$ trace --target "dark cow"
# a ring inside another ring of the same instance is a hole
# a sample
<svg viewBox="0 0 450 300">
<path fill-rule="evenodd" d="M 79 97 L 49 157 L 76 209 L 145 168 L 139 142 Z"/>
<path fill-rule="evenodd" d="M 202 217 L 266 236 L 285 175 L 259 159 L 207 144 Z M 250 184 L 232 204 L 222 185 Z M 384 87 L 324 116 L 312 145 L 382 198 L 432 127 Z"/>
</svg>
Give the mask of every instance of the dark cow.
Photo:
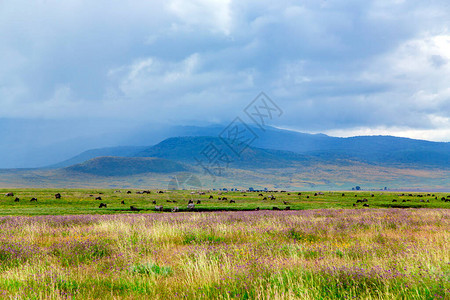
<svg viewBox="0 0 450 300">
<path fill-rule="evenodd" d="M 163 206 L 155 206 L 155 210 L 158 211 L 163 211 Z"/>
<path fill-rule="evenodd" d="M 212 194 L 211 196 L 210 194 L 209 199 L 213 199 L 214 198 Z"/>
<path fill-rule="evenodd" d="M 267 197 L 264 197 L 263 200 L 267 200 Z"/>
<path fill-rule="evenodd" d="M 397 200 L 395 199 L 393 199 L 392 202 L 397 202 Z"/>
<path fill-rule="evenodd" d="M 125 192 L 128 194 L 129 194 L 133 193 L 130 191 Z"/>
<path fill-rule="evenodd" d="M 343 198 L 345 195 L 345 193 L 342 193 Z"/>
<path fill-rule="evenodd" d="M 130 210 L 133 211 L 139 211 L 139 209 L 134 206 L 130 206 Z"/>
<path fill-rule="evenodd" d="M 225 197 L 223 197 L 222 200 L 227 201 L 225 200 L 229 200 Z"/>
<path fill-rule="evenodd" d="M 369 207 L 369 204 L 365 203 L 364 202 L 363 207 Z"/>
<path fill-rule="evenodd" d="M 13 197 L 14 195 L 14 193 L 13 192 L 9 192 L 4 195 L 7 197 Z"/>
<path fill-rule="evenodd" d="M 152 204 L 156 204 L 156 200 L 154 200 L 153 202 L 152 200 Z"/>
<path fill-rule="evenodd" d="M 125 204 L 125 201 L 123 200 L 122 199 L 121 204 Z"/>
<path fill-rule="evenodd" d="M 258 207 L 254 209 L 257 211 L 259 211 L 261 209 Z"/>
<path fill-rule="evenodd" d="M 190 200 L 189 199 L 188 204 L 193 204 L 193 202 L 194 201 Z"/>
<path fill-rule="evenodd" d="M 290 204 L 286 201 L 283 201 L 284 205 Z"/>
<path fill-rule="evenodd" d="M 96 200 L 101 200 L 103 199 L 99 196 L 94 199 Z"/>
<path fill-rule="evenodd" d="M 34 197 L 30 199 L 30 202 L 34 202 L 33 201 L 37 202 L 37 198 Z"/>
<path fill-rule="evenodd" d="M 105 207 L 106 209 L 107 205 L 107 204 L 104 203 L 100 203 L 99 208 Z"/>
<path fill-rule="evenodd" d="M 301 196 L 303 194 L 300 192 L 299 191 L 298 196 Z"/>
<path fill-rule="evenodd" d="M 21 201 L 20 200 L 17 196 L 14 201 L 17 202 Z"/>
<path fill-rule="evenodd" d="M 273 210 L 281 210 L 279 208 L 274 206 L 272 209 Z"/>
<path fill-rule="evenodd" d="M 62 194 L 58 193 L 54 195 L 55 197 L 55 199 L 61 199 L 61 195 Z"/>
<path fill-rule="evenodd" d="M 263 197 L 263 194 L 260 193 L 259 196 Z"/>
<path fill-rule="evenodd" d="M 290 210 L 290 206 L 286 206 L 288 207 L 285 207 L 285 210 Z"/>
<path fill-rule="evenodd" d="M 201 204 L 201 201 L 199 200 L 197 200 L 196 204 Z"/>
<path fill-rule="evenodd" d="M 231 200 L 228 202 L 232 203 L 235 203 L 235 200 Z"/>
</svg>

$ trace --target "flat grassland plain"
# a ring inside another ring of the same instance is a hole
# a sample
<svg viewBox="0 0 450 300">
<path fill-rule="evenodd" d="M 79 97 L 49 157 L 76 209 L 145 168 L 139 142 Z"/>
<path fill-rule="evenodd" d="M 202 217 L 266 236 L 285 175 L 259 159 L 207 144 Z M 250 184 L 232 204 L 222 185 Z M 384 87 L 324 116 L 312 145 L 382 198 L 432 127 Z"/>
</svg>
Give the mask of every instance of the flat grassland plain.
<svg viewBox="0 0 450 300">
<path fill-rule="evenodd" d="M 201 194 L 183 191 L 143 194 L 120 192 L 109 190 L 13 190 L 0 190 L 0 296 L 5 299 L 450 299 L 450 199 L 447 194 L 371 192 L 296 192 L 274 193 L 208 192 Z M 179 212 L 155 212 L 155 206 L 162 206 L 164 211 L 179 207 Z M 196 207 L 188 213 L 187 204 L 190 199 Z M 56 192 L 61 193 L 61 200 L 54 197 Z M 98 208 L 102 202 L 108 207 Z M 12 191 L 14 196 L 3 196 Z"/>
</svg>

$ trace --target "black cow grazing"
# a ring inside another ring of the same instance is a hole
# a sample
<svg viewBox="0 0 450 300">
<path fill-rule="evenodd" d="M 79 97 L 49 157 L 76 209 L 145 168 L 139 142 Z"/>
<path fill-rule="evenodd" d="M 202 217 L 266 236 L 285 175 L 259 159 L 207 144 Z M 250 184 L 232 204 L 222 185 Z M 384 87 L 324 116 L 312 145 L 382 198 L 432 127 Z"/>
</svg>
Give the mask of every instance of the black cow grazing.
<svg viewBox="0 0 450 300">
<path fill-rule="evenodd" d="M 288 207 L 285 207 L 285 210 L 290 210 L 290 206 L 286 206 Z"/>
<path fill-rule="evenodd" d="M 362 203 L 363 201 L 358 199 L 356 202 L 357 203 Z"/>
<path fill-rule="evenodd" d="M 235 200 L 231 200 L 228 202 L 232 203 L 235 203 Z"/>
<path fill-rule="evenodd" d="M 188 204 L 193 204 L 193 202 L 194 201 L 190 200 L 189 199 Z"/>
<path fill-rule="evenodd" d="M 122 199 L 121 204 L 125 204 L 125 201 L 123 200 Z"/>
<path fill-rule="evenodd" d="M 273 210 L 281 210 L 279 208 L 274 206 L 272 209 Z"/>
<path fill-rule="evenodd" d="M 177 201 L 176 200 L 172 200 L 172 203 L 177 203 Z"/>
<path fill-rule="evenodd" d="M 358 204 L 353 204 L 353 207 L 356 207 L 357 205 Z"/>
<path fill-rule="evenodd" d="M 272 200 L 276 200 L 276 196 L 275 198 L 272 194 L 270 198 Z"/>
<path fill-rule="evenodd" d="M 357 197 L 356 193 L 354 196 Z"/>
<path fill-rule="evenodd" d="M 284 201 L 283 200 L 284 205 L 290 204 L 288 202 Z"/>
<path fill-rule="evenodd" d="M 158 193 L 160 193 L 161 194 L 165 192 L 163 191 L 158 191 Z"/>
<path fill-rule="evenodd" d="M 345 193 L 342 193 L 342 196 L 345 196 Z"/>
<path fill-rule="evenodd" d="M 14 195 L 14 193 L 13 192 L 9 192 L 4 195 L 7 197 L 13 197 Z"/>
<path fill-rule="evenodd" d="M 364 202 L 363 207 L 369 207 L 369 204 L 365 203 Z"/>
<path fill-rule="evenodd" d="M 229 200 L 225 197 L 223 197 L 222 200 L 226 201 Z"/>
<path fill-rule="evenodd" d="M 303 194 L 300 192 L 299 191 L 298 196 L 301 196 Z"/>
<path fill-rule="evenodd" d="M 264 197 L 263 200 L 267 200 L 267 197 Z"/>
<path fill-rule="evenodd" d="M 34 197 L 30 199 L 30 202 L 36 201 L 37 203 L 37 198 Z"/>
<path fill-rule="evenodd" d="M 218 200 L 222 200 L 222 198 L 220 197 L 218 197 Z"/>
<path fill-rule="evenodd" d="M 314 196 L 317 196 L 319 194 L 315 193 Z"/>
<path fill-rule="evenodd" d="M 139 211 L 139 209 L 134 206 L 130 206 L 130 210 L 133 211 Z"/>
<path fill-rule="evenodd" d="M 287 193 L 287 195 L 292 195 L 289 193 Z"/>
<path fill-rule="evenodd" d="M 90 193 L 89 197 L 93 197 L 92 193 L 91 195 Z"/>
<path fill-rule="evenodd" d="M 209 199 L 213 199 L 214 198 L 212 194 L 211 196 L 210 194 Z"/>
<path fill-rule="evenodd" d="M 402 200 L 402 202 L 406 202 L 406 200 Z"/>
<path fill-rule="evenodd" d="M 395 199 L 393 199 L 392 202 L 397 202 L 397 200 Z"/>
<path fill-rule="evenodd" d="M 143 193 L 148 194 L 150 194 L 152 192 L 148 190 L 144 190 Z"/>
<path fill-rule="evenodd" d="M 201 200 L 197 200 L 196 204 L 201 204 Z"/>
<path fill-rule="evenodd" d="M 158 211 L 163 211 L 163 206 L 155 206 L 155 210 Z"/>
<path fill-rule="evenodd" d="M 107 205 L 107 204 L 104 203 L 100 203 L 99 208 L 105 207 L 106 209 Z"/>
<path fill-rule="evenodd" d="M 309 199 L 309 195 L 305 198 Z"/>
<path fill-rule="evenodd" d="M 131 191 L 127 191 L 127 194 L 131 194 L 132 192 Z"/>
<path fill-rule="evenodd" d="M 254 209 L 257 211 L 259 211 L 261 209 L 258 207 Z"/>
<path fill-rule="evenodd" d="M 152 204 L 156 204 L 156 200 L 154 200 L 153 202 L 152 200 Z"/>
<path fill-rule="evenodd" d="M 450 198 L 448 198 L 444 201 L 446 202 L 450 202 Z"/>
<path fill-rule="evenodd" d="M 94 199 L 96 200 L 101 200 L 103 199 L 99 196 Z"/>
<path fill-rule="evenodd" d="M 169 200 L 167 200 L 165 201 L 171 203 L 173 201 Z"/>
<path fill-rule="evenodd" d="M 14 201 L 17 202 L 21 201 L 20 200 L 17 196 Z"/>
<path fill-rule="evenodd" d="M 263 194 L 259 193 L 261 194 L 257 195 L 263 197 Z"/>
<path fill-rule="evenodd" d="M 55 197 L 55 199 L 61 199 L 61 195 L 62 194 L 58 193 L 54 195 Z"/>
<path fill-rule="evenodd" d="M 447 199 L 444 197 L 442 197 L 441 200 L 444 201 Z"/>
<path fill-rule="evenodd" d="M 374 194 L 371 194 L 371 197 L 374 197 Z"/>
</svg>

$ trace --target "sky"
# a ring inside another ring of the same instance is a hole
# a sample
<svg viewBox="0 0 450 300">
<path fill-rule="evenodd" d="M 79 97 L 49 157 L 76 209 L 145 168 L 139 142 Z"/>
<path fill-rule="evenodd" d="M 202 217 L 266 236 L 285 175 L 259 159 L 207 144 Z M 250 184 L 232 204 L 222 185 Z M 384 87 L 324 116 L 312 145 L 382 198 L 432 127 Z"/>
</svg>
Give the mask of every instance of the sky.
<svg viewBox="0 0 450 300">
<path fill-rule="evenodd" d="M 348 0 L 338 1 L 198 0 L 134 1 L 100 0 L 0 0 L 0 134 L 15 142 L 33 141 L 39 145 L 47 141 L 57 142 L 65 139 L 101 136 L 147 124 L 185 125 L 224 124 L 234 119 L 263 90 L 284 112 L 271 125 L 298 131 L 343 136 L 382 134 L 450 142 L 450 5 L 448 1 L 403 1 L 399 0 L 357 1 Z"/>
</svg>

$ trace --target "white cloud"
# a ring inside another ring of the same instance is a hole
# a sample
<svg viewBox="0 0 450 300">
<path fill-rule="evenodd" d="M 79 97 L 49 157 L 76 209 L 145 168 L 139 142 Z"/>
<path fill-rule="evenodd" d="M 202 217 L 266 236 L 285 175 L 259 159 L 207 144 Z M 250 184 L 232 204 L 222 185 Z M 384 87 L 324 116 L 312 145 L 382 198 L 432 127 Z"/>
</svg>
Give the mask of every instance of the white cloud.
<svg viewBox="0 0 450 300">
<path fill-rule="evenodd" d="M 232 24 L 231 7 L 230 9 L 231 0 L 194 0 L 190 1 L 178 0 L 173 0 L 169 2 L 168 7 L 169 11 L 175 14 L 181 22 L 185 25 L 194 27 L 194 29 L 206 30 L 210 30 L 214 32 L 220 32 L 226 35 L 230 35 Z"/>
</svg>

